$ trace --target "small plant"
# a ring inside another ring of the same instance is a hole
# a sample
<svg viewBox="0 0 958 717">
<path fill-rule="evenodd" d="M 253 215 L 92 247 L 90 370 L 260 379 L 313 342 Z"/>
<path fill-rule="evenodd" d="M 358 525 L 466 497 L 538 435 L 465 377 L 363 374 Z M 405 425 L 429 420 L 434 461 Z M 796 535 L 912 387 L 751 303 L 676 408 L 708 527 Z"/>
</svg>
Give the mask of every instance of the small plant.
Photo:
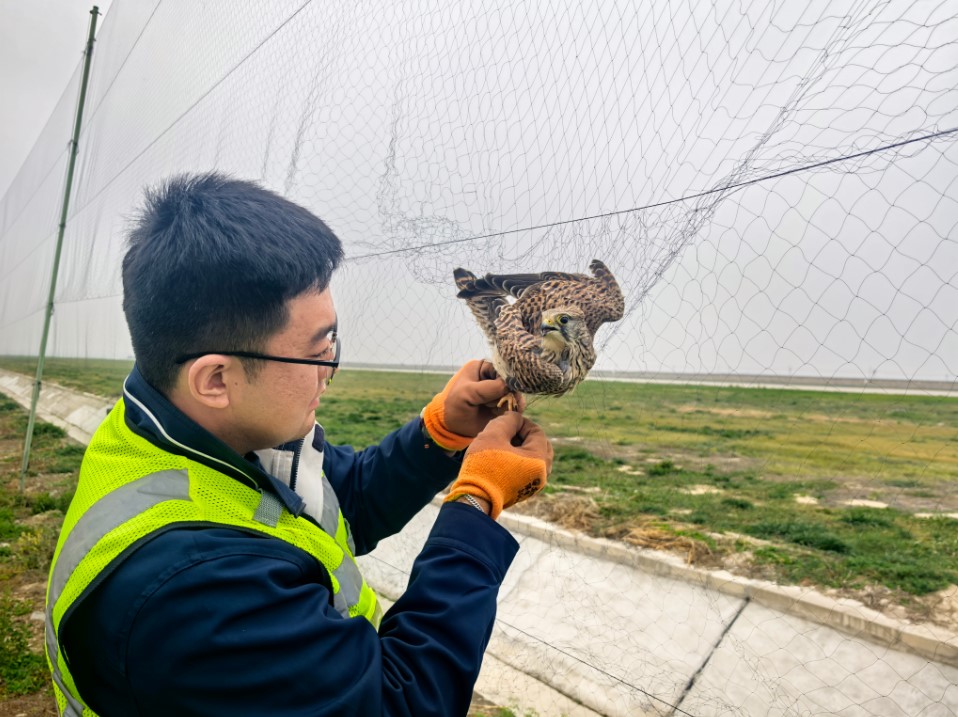
<svg viewBox="0 0 958 717">
<path fill-rule="evenodd" d="M 647 471 L 650 476 L 664 476 L 673 473 L 676 469 L 672 460 L 664 460 L 650 466 Z"/>
<path fill-rule="evenodd" d="M 66 436 L 66 432 L 61 428 L 53 424 L 42 421 L 37 421 L 34 426 L 34 437 L 45 436 L 55 438 L 63 438 Z"/>
<path fill-rule="evenodd" d="M 13 547 L 12 551 L 18 564 L 26 570 L 46 570 L 50 563 L 56 545 L 57 531 L 50 528 L 34 528 L 21 533 Z"/>
<path fill-rule="evenodd" d="M 35 495 L 30 502 L 30 511 L 35 515 L 59 508 L 59 503 L 56 497 L 53 496 L 46 492 Z"/>
<path fill-rule="evenodd" d="M 14 512 L 10 507 L 0 507 L 0 541 L 8 541 L 17 538 L 21 532 L 20 528 L 16 523 Z"/>
<path fill-rule="evenodd" d="M 856 508 L 848 511 L 839 519 L 843 522 L 850 525 L 864 526 L 889 527 L 893 526 L 894 520 L 890 517 L 875 509 L 868 509 Z"/>
<path fill-rule="evenodd" d="M 18 619 L 31 609 L 29 602 L 16 600 L 7 591 L 0 599 L 0 695 L 11 696 L 30 694 L 37 691 L 46 685 L 48 678 L 46 663 L 42 655 L 30 650 L 29 645 L 30 632 L 27 623 Z"/>
<path fill-rule="evenodd" d="M 795 544 L 818 549 L 824 551 L 843 554 L 850 551 L 848 544 L 838 537 L 830 533 L 823 525 L 799 520 L 789 520 L 785 521 L 767 521 L 758 523 L 747 528 L 746 533 L 761 538 L 778 538 Z"/>
</svg>

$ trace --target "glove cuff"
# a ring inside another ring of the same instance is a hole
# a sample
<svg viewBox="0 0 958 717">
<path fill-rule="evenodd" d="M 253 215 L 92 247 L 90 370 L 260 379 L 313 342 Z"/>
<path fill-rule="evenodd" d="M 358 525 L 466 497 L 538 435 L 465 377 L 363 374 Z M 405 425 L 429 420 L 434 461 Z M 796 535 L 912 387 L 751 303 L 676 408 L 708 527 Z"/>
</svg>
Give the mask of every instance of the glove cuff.
<svg viewBox="0 0 958 717">
<path fill-rule="evenodd" d="M 492 506 L 490 504 L 490 510 L 488 513 L 485 507 L 478 502 L 477 497 L 491 503 L 488 497 L 484 493 L 480 495 L 473 495 L 472 493 L 464 492 L 457 492 L 459 493 L 447 495 L 443 500 L 444 503 L 454 502 L 461 498 L 465 498 L 469 504 L 484 514 L 491 515 L 493 510 Z"/>
<path fill-rule="evenodd" d="M 501 496 L 497 495 L 491 495 L 474 484 L 470 482 L 461 482 L 457 480 L 450 490 L 449 494 L 442 502 L 453 502 L 466 495 L 476 498 L 480 498 L 489 502 L 490 506 L 489 516 L 495 521 L 503 509 L 503 504 Z"/>
<path fill-rule="evenodd" d="M 442 406 L 434 400 L 423 409 L 421 416 L 425 428 L 433 442 L 442 449 L 448 451 L 460 451 L 466 449 L 475 438 L 462 436 L 448 430 L 445 426 Z"/>
</svg>

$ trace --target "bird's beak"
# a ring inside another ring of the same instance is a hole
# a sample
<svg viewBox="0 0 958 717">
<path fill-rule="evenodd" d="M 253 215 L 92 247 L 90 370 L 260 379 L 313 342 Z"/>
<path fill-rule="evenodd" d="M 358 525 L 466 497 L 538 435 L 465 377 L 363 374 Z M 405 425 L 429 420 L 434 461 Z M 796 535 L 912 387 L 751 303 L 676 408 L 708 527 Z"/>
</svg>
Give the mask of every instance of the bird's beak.
<svg viewBox="0 0 958 717">
<path fill-rule="evenodd" d="M 561 338 L 561 342 L 566 342 L 568 339 L 564 326 L 560 325 L 556 316 L 549 319 L 543 319 L 540 327 L 541 333 L 543 337 L 550 335 L 554 332 L 557 332 Z"/>
</svg>

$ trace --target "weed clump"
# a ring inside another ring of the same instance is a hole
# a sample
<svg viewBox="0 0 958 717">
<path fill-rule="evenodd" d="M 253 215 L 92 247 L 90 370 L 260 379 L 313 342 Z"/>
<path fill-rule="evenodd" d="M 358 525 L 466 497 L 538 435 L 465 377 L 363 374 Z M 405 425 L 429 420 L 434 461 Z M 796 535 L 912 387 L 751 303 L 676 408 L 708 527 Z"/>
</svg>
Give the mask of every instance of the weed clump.
<svg viewBox="0 0 958 717">
<path fill-rule="evenodd" d="M 44 687 L 49 679 L 44 657 L 29 648 L 30 636 L 29 624 L 23 619 L 32 609 L 28 601 L 14 599 L 8 591 L 0 597 L 0 696 L 16 696 L 34 693 Z"/>
</svg>

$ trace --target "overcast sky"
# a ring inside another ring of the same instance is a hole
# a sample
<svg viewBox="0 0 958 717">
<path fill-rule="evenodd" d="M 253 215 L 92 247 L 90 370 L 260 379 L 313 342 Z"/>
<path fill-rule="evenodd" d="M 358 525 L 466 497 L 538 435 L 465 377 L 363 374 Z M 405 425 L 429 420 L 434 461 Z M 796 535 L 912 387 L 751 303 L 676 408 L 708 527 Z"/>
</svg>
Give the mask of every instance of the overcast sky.
<svg viewBox="0 0 958 717">
<path fill-rule="evenodd" d="M 75 0 L 0 0 L 0 13 L 4 19 L 0 26 L 0 99 L 0 173 L 0 198 L 4 195 L 81 60 L 88 30 L 91 8 L 96 4 L 104 14 L 113 0 L 102 0 L 98 3 Z"/>
<path fill-rule="evenodd" d="M 945 3 L 755 0 L 738 6 L 659 0 L 647 5 L 618 0 L 589 4 L 566 0 L 511 5 L 468 0 L 363 6 L 256 0 L 142 2 L 114 3 L 98 45 L 59 282 L 50 351 L 59 355 L 128 356 L 117 269 L 130 210 L 141 201 L 143 186 L 175 172 L 217 169 L 263 182 L 321 215 L 344 240 L 349 261 L 334 285 L 352 361 L 444 365 L 483 352 L 483 339 L 450 284 L 453 267 L 502 272 L 583 269 L 597 257 L 614 269 L 627 295 L 628 317 L 600 334 L 600 368 L 953 379 L 958 348 L 958 245 L 953 236 L 958 145 L 952 136 L 888 152 L 879 148 L 958 126 L 958 59 L 946 38 L 958 37 L 958 21 Z M 44 135 L 45 154 L 18 196 L 0 209 L 0 353 L 27 353 L 37 344 L 53 252 L 65 134 L 57 122 Z M 77 11 L 68 39 L 52 40 L 52 23 L 68 3 L 34 3 L 25 19 L 6 23 L 0 47 L 20 53 L 2 64 L 11 76 L 36 64 L 27 48 L 57 47 L 67 59 L 42 108 L 14 137 L 20 157 L 7 161 L 7 184 L 80 61 L 90 8 Z M 735 184 L 800 168 L 800 173 L 730 190 Z M 807 172 L 807 167 L 844 156 L 859 158 Z M 26 94 L 9 90 L 19 112 Z M 62 125 L 74 101 L 60 105 Z"/>
</svg>

